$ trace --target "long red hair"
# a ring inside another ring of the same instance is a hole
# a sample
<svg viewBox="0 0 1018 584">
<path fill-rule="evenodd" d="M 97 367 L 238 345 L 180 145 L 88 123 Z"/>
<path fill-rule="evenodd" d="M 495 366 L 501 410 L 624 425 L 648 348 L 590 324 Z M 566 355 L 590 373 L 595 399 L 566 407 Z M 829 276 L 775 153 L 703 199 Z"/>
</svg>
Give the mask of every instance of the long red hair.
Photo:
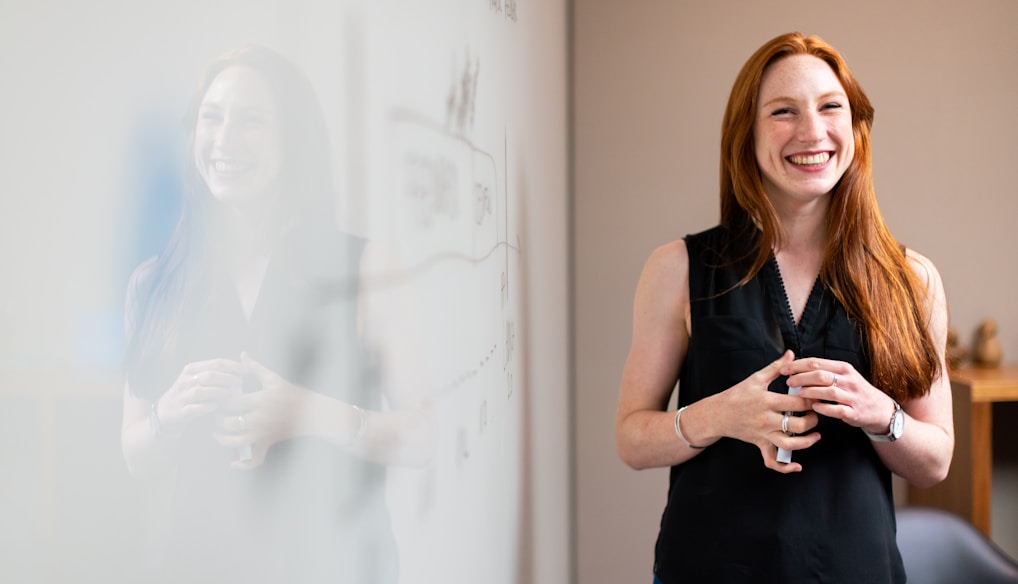
<svg viewBox="0 0 1018 584">
<path fill-rule="evenodd" d="M 908 262 L 902 246 L 893 238 L 879 211 L 873 186 L 870 135 L 875 110 L 839 53 L 820 38 L 792 32 L 772 39 L 753 54 L 740 71 L 733 86 L 724 116 L 721 141 L 721 219 L 723 223 L 753 222 L 759 227 L 758 249 L 751 268 L 743 283 L 750 281 L 784 240 L 784 231 L 763 186 L 754 148 L 754 128 L 762 75 L 769 65 L 791 55 L 812 55 L 826 62 L 839 80 L 850 102 L 855 148 L 854 159 L 832 192 L 828 210 L 826 244 L 820 278 L 863 329 L 872 368 L 872 383 L 900 402 L 925 395 L 940 372 L 940 357 L 928 330 L 928 290 Z"/>
</svg>

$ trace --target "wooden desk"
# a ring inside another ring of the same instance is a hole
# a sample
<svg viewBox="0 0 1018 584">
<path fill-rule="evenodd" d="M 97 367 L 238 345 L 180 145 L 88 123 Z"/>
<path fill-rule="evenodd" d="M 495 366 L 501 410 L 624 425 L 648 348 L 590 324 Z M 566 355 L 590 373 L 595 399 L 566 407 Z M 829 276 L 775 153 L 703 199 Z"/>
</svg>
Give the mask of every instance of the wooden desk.
<svg viewBox="0 0 1018 584">
<path fill-rule="evenodd" d="M 991 369 L 965 367 L 951 372 L 955 433 L 955 449 L 949 474 L 945 482 L 928 489 L 920 489 L 909 485 L 907 497 L 909 505 L 925 505 L 948 510 L 969 521 L 987 536 L 991 535 L 992 439 L 992 407 L 994 402 L 1018 401 L 1018 363 Z"/>
</svg>

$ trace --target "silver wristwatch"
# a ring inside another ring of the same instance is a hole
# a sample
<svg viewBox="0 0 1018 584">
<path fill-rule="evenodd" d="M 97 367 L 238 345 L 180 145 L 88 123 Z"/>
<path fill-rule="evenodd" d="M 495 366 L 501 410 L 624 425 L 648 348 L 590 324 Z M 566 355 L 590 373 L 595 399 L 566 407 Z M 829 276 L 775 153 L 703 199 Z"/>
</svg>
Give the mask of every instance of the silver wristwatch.
<svg viewBox="0 0 1018 584">
<path fill-rule="evenodd" d="M 890 421 L 889 430 L 887 434 L 876 434 L 863 430 L 870 440 L 880 442 L 893 442 L 902 436 L 905 416 L 901 406 L 895 401 L 895 409 Z"/>
</svg>

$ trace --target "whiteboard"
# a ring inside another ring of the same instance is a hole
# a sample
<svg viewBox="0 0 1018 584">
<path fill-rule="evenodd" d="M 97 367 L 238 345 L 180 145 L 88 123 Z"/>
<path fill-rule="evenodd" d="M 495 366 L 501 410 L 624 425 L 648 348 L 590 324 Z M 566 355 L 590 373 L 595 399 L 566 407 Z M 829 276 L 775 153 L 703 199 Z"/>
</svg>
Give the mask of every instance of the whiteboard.
<svg viewBox="0 0 1018 584">
<path fill-rule="evenodd" d="M 146 502 L 132 487 L 119 453 L 123 296 L 130 270 L 165 243 L 177 206 L 152 177 L 171 170 L 178 122 L 207 62 L 228 48 L 254 43 L 270 47 L 296 63 L 312 80 L 329 124 L 340 226 L 385 247 L 395 261 L 364 279 L 366 293 L 408 299 L 418 350 L 420 390 L 430 395 L 439 434 L 431 461 L 422 468 L 389 468 L 385 494 L 399 547 L 401 582 L 525 582 L 544 562 L 534 540 L 553 551 L 552 574 L 566 573 L 568 498 L 566 339 L 566 3 L 511 0 L 248 1 L 147 3 L 107 0 L 85 6 L 70 2 L 10 8 L 0 26 L 0 70 L 11 89 L 0 115 L 6 137 L 0 148 L 0 245 L 4 267 L 0 298 L 0 419 L 3 423 L 4 502 L 0 504 L 0 579 L 5 581 L 104 582 L 131 576 Z M 547 358 L 559 364 L 538 372 L 534 365 Z M 529 394 L 535 380 L 551 391 Z M 531 342 L 534 319 L 542 340 Z M 546 506 L 551 510 L 543 521 L 534 517 Z M 537 441 L 541 427 L 556 428 Z"/>
</svg>

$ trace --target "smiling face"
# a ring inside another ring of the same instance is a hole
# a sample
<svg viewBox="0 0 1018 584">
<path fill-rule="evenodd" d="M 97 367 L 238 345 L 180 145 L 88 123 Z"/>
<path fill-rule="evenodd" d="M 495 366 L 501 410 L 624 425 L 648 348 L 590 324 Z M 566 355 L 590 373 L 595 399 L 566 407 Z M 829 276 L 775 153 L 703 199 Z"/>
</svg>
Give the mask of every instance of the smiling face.
<svg viewBox="0 0 1018 584">
<path fill-rule="evenodd" d="M 208 88 L 199 107 L 195 130 L 195 162 L 198 171 L 213 196 L 220 201 L 235 204 L 266 201 L 280 173 L 282 156 L 277 105 L 273 94 L 263 76 L 253 68 L 242 66 L 231 66 L 219 73 Z"/>
<path fill-rule="evenodd" d="M 828 64 L 819 58 L 808 55 L 795 55 L 774 62 L 765 69 L 761 81 L 754 131 L 756 156 L 767 196 L 776 204 L 783 200 L 813 201 L 831 192 L 852 161 L 854 154 L 854 141 L 850 103 L 841 84 Z"/>
</svg>

